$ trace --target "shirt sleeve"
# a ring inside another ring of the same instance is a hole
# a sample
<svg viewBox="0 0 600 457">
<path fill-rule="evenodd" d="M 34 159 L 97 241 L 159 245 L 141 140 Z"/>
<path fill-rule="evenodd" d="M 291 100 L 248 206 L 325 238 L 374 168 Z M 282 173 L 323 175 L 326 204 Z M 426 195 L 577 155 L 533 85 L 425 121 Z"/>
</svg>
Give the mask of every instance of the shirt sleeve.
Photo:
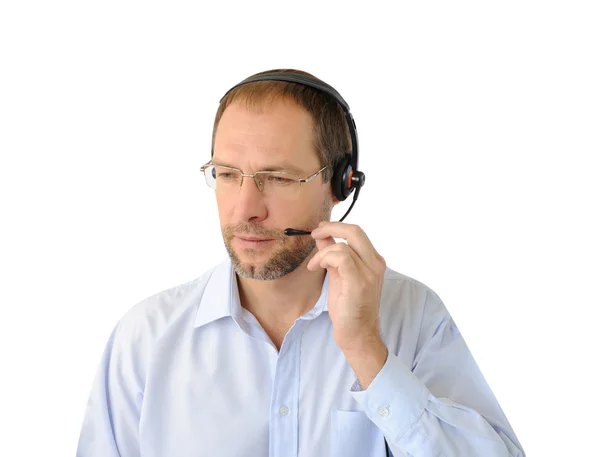
<svg viewBox="0 0 600 457">
<path fill-rule="evenodd" d="M 390 449 L 396 455 L 404 454 L 415 457 L 524 457 L 525 453 L 476 363 L 457 327 L 439 298 L 433 291 L 428 290 L 416 356 L 411 371 L 391 350 L 382 369 L 365 391 L 356 382 L 350 392 L 366 414 L 383 433 Z"/>
<path fill-rule="evenodd" d="M 139 362 L 135 353 L 136 341 L 121 325 L 117 325 L 111 334 L 103 352 L 86 406 L 77 449 L 76 457 L 140 457 L 140 451 L 138 431 L 141 405 L 143 396 L 143 376 L 138 366 Z"/>
</svg>

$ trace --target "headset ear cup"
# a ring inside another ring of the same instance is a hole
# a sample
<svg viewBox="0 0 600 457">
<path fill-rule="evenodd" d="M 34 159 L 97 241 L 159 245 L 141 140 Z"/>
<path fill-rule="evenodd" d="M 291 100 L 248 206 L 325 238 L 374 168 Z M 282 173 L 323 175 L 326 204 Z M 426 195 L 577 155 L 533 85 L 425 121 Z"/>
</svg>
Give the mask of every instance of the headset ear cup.
<svg viewBox="0 0 600 457">
<path fill-rule="evenodd" d="M 350 164 L 350 158 L 348 155 L 341 163 L 336 166 L 334 173 L 332 177 L 332 189 L 335 196 L 339 201 L 344 201 L 350 194 L 352 188 L 347 185 L 350 180 L 352 172 L 352 168 Z"/>
</svg>

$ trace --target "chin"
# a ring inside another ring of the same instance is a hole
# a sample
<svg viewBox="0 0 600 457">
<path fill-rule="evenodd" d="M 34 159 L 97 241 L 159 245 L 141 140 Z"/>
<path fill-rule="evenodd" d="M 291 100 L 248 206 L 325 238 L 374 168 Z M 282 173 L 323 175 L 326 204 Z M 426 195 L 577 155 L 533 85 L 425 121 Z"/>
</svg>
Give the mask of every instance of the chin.
<svg viewBox="0 0 600 457">
<path fill-rule="evenodd" d="M 250 279 L 259 280 L 273 280 L 281 278 L 293 272 L 298 267 L 291 265 L 282 265 L 274 266 L 270 261 L 264 262 L 240 262 L 233 258 L 232 259 L 232 263 L 235 271 L 239 276 Z"/>
<path fill-rule="evenodd" d="M 309 242 L 293 249 L 281 249 L 274 253 L 260 252 L 242 249 L 239 251 L 226 244 L 227 251 L 231 259 L 234 270 L 240 276 L 246 278 L 260 280 L 272 280 L 281 278 L 291 273 L 301 266 L 306 259 L 311 255 L 316 245 L 313 239 Z"/>
</svg>

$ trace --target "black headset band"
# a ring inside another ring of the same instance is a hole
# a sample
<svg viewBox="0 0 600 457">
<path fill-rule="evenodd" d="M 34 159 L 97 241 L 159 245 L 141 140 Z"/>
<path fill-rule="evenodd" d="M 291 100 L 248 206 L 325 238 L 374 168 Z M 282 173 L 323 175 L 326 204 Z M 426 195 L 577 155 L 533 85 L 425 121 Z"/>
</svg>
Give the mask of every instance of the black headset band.
<svg viewBox="0 0 600 457">
<path fill-rule="evenodd" d="M 285 73 L 272 72 L 254 76 L 245 79 L 228 90 L 221 99 L 220 102 L 234 89 L 242 85 L 254 82 L 272 80 L 295 83 L 314 88 L 329 96 L 333 99 L 341 106 L 344 111 L 350 134 L 351 139 L 350 164 L 353 170 L 358 170 L 358 140 L 355 122 L 351 113 L 349 105 L 337 91 L 330 85 L 322 81 L 302 75 Z"/>
</svg>

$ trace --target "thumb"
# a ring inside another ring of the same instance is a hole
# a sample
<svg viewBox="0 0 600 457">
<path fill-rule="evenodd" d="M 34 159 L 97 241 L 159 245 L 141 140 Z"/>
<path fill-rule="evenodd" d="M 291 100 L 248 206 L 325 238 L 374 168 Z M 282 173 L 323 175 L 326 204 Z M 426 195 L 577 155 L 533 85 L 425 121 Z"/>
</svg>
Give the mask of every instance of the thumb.
<svg viewBox="0 0 600 457">
<path fill-rule="evenodd" d="M 333 237 L 326 237 L 328 238 L 319 239 L 315 239 L 317 248 L 319 251 L 327 247 L 336 243 Z"/>
</svg>

